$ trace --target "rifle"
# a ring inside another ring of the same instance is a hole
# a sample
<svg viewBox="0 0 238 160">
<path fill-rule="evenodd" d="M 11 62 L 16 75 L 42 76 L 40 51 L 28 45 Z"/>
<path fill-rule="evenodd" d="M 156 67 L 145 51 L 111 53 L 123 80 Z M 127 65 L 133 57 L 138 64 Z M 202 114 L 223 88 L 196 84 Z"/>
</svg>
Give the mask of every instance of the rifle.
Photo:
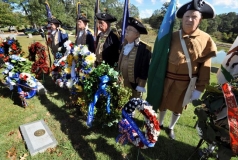
<svg viewBox="0 0 238 160">
<path fill-rule="evenodd" d="M 45 40 L 47 45 L 48 57 L 49 55 L 50 69 L 52 65 L 51 57 L 50 54 L 51 54 L 50 49 L 48 45 L 48 42 L 50 40 L 49 35 L 50 37 L 49 32 L 50 34 L 49 30 L 48 26 L 49 28 L 49 21 L 52 17 L 52 13 L 51 13 L 49 4 L 48 4 L 47 0 L 46 1 L 45 3 L 47 16 L 48 22 L 47 29 L 48 35 L 47 33 L 48 37 L 48 41 L 47 39 L 46 33 L 44 31 L 45 36 Z"/>
<path fill-rule="evenodd" d="M 78 2 L 76 5 L 76 16 L 77 14 L 76 20 L 76 24 L 75 37 L 77 37 L 78 33 L 77 20 L 80 15 L 80 11 L 81 7 L 80 4 L 82 3 Z"/>
<path fill-rule="evenodd" d="M 99 0 L 96 0 L 95 5 L 95 9 L 94 14 L 95 12 L 94 21 L 94 36 L 95 40 L 94 38 L 95 42 L 95 48 L 96 46 L 96 39 L 98 34 L 98 30 L 97 21 L 96 14 L 100 12 L 99 7 Z"/>
</svg>

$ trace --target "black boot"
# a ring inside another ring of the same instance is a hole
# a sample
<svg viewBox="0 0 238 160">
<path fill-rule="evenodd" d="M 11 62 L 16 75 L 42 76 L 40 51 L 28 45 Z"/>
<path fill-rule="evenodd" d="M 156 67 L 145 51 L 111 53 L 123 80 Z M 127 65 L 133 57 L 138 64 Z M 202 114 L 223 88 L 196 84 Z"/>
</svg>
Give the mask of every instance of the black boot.
<svg viewBox="0 0 238 160">
<path fill-rule="evenodd" d="M 170 139 L 174 140 L 175 138 L 175 134 L 173 129 L 169 129 L 168 128 L 167 133 Z"/>
</svg>

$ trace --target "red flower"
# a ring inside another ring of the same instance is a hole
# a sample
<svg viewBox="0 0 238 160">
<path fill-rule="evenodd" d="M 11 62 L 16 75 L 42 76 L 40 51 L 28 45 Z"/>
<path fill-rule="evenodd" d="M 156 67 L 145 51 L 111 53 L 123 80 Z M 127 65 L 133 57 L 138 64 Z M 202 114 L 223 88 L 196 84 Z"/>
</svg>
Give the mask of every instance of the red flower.
<svg viewBox="0 0 238 160">
<path fill-rule="evenodd" d="M 17 50 L 17 46 L 14 42 L 11 46 L 12 50 Z"/>
</svg>

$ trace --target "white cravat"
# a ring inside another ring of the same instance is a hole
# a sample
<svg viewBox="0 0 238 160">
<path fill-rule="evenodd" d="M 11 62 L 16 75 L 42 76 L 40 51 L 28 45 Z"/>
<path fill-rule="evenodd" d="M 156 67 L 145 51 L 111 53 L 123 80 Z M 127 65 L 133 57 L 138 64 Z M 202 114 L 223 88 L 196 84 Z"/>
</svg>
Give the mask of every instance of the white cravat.
<svg viewBox="0 0 238 160">
<path fill-rule="evenodd" d="M 81 30 L 78 34 L 79 39 L 82 35 L 83 35 L 84 31 L 85 30 Z"/>
<path fill-rule="evenodd" d="M 56 30 L 53 30 L 51 33 L 53 36 L 56 32 Z"/>
<path fill-rule="evenodd" d="M 124 46 L 124 50 L 123 54 L 126 55 L 128 55 L 133 48 L 134 46 L 134 42 L 130 43 L 129 43 Z"/>
</svg>

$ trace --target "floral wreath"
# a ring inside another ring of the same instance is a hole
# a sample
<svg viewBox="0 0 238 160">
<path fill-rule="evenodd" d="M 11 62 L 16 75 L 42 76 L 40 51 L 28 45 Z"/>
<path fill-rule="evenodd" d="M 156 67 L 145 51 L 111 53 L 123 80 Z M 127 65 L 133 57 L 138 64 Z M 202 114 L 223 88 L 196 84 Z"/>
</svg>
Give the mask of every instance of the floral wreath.
<svg viewBox="0 0 238 160">
<path fill-rule="evenodd" d="M 10 54 L 11 55 L 13 54 L 18 55 L 23 53 L 21 47 L 20 43 L 18 42 L 19 41 L 13 38 L 8 37 L 4 40 L 3 45 L 4 43 L 4 50 L 6 55 Z"/>
<path fill-rule="evenodd" d="M 129 141 L 139 148 L 145 149 L 149 147 L 154 147 L 160 133 L 159 123 L 157 119 L 157 115 L 156 113 L 148 102 L 139 98 L 134 98 L 127 102 L 122 110 L 122 113 L 123 119 L 118 123 L 119 127 L 119 132 L 121 133 L 116 139 L 116 141 L 122 144 L 126 144 L 128 140 Z M 144 116 L 146 130 L 144 134 L 141 131 L 137 126 L 133 119 L 132 118 L 132 114 L 135 110 L 135 109 L 139 110 Z"/>
<path fill-rule="evenodd" d="M 9 58 L 9 62 L 5 62 L 5 69 L 3 72 L 3 73 L 5 76 L 5 82 L 6 86 L 8 86 L 10 90 L 14 90 L 14 86 L 16 86 L 19 94 L 22 101 L 23 106 L 27 106 L 25 99 L 29 99 L 36 95 L 37 87 L 37 82 L 34 76 L 30 75 L 30 72 L 32 63 L 26 59 L 18 56 L 16 55 L 10 55 Z"/>
<path fill-rule="evenodd" d="M 34 42 L 31 46 L 28 47 L 29 52 L 29 56 L 28 57 L 30 61 L 34 61 L 34 64 L 33 62 L 31 72 L 34 73 L 35 73 L 36 77 L 39 77 L 42 72 L 46 74 L 48 74 L 50 70 L 49 66 L 48 65 L 48 58 L 45 50 L 45 46 L 38 42 Z"/>
</svg>

